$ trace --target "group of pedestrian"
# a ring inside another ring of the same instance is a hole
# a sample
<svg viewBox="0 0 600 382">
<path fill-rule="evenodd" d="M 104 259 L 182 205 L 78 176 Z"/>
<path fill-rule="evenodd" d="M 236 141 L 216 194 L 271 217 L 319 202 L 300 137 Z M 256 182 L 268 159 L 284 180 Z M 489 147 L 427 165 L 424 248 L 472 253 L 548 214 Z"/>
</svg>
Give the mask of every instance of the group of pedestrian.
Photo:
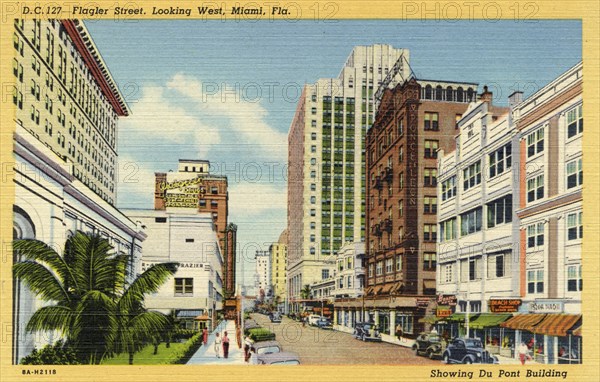
<svg viewBox="0 0 600 382">
<path fill-rule="evenodd" d="M 217 358 L 221 358 L 221 350 L 222 348 L 223 357 L 228 359 L 229 351 L 230 340 L 227 331 L 224 331 L 222 338 L 219 333 L 215 334 L 214 350 Z M 208 331 L 205 327 L 202 334 L 203 336 L 203 345 L 206 346 L 208 341 Z"/>
</svg>

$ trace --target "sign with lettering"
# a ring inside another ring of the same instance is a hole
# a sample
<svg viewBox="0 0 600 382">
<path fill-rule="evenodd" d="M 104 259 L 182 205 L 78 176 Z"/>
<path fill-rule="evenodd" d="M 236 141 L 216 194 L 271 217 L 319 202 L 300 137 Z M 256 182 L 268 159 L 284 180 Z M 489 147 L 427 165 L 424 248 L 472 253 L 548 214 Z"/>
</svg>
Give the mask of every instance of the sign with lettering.
<svg viewBox="0 0 600 382">
<path fill-rule="evenodd" d="M 489 305 L 490 311 L 494 313 L 510 313 L 517 312 L 522 302 L 522 299 L 489 299 Z"/>
<path fill-rule="evenodd" d="M 420 308 L 427 308 L 431 300 L 430 298 L 416 298 L 416 306 Z"/>
<path fill-rule="evenodd" d="M 454 306 L 457 304 L 457 300 L 456 295 L 438 295 L 437 298 L 437 304 L 440 305 Z"/>
<path fill-rule="evenodd" d="M 159 185 L 159 190 L 162 191 L 174 189 L 178 189 L 200 184 L 203 182 L 203 178 L 197 177 L 199 178 L 196 178 L 185 180 L 169 182 L 161 182 Z"/>
<path fill-rule="evenodd" d="M 562 313 L 564 310 L 564 302 L 562 301 L 552 300 L 554 301 L 536 301 L 528 303 L 528 311 L 531 313 Z"/>
<path fill-rule="evenodd" d="M 165 207 L 177 207 L 192 208 L 196 208 L 198 204 L 198 196 L 194 194 L 190 194 L 186 193 L 170 193 L 166 194 L 165 201 Z"/>
<path fill-rule="evenodd" d="M 444 306 L 445 307 L 437 307 L 436 312 L 436 316 L 440 318 L 445 318 L 450 316 L 451 314 L 452 316 L 452 309 L 453 308 Z"/>
</svg>

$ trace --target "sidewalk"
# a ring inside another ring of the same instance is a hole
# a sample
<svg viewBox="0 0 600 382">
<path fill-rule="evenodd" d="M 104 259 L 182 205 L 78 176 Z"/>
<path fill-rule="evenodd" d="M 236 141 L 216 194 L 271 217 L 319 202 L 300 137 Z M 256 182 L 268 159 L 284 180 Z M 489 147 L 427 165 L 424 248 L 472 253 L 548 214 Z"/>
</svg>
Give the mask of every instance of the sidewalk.
<svg viewBox="0 0 600 382">
<path fill-rule="evenodd" d="M 245 365 L 243 349 L 238 348 L 235 336 L 235 320 L 228 320 L 226 325 L 223 321 L 213 332 L 209 334 L 208 341 L 206 346 L 202 345 L 194 355 L 190 359 L 187 363 L 189 365 L 207 365 L 211 364 L 216 365 Z M 217 359 L 214 347 L 215 337 L 215 333 L 219 333 L 221 338 L 226 330 L 230 339 L 229 356 L 227 359 L 223 358 L 222 346 L 220 352 L 221 357 Z"/>
</svg>

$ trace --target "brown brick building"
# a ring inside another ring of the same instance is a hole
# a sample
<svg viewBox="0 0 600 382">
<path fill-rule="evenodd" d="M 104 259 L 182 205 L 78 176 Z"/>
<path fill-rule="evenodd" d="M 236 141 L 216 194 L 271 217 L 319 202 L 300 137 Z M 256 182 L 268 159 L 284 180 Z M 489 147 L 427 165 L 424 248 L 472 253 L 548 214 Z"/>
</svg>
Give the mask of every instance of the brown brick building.
<svg viewBox="0 0 600 382">
<path fill-rule="evenodd" d="M 411 79 L 384 92 L 374 124 L 367 133 L 366 150 L 367 181 L 366 200 L 366 280 L 363 307 L 368 313 L 364 317 L 375 321 L 384 335 L 393 336 L 396 325 L 401 325 L 405 336 L 412 337 L 420 331 L 419 318 L 424 316 L 429 299 L 425 296 L 435 296 L 437 221 L 436 217 L 437 209 L 436 187 L 437 183 L 437 149 L 453 150 L 455 146 L 456 122 L 476 96 L 477 84 L 421 80 Z"/>
</svg>

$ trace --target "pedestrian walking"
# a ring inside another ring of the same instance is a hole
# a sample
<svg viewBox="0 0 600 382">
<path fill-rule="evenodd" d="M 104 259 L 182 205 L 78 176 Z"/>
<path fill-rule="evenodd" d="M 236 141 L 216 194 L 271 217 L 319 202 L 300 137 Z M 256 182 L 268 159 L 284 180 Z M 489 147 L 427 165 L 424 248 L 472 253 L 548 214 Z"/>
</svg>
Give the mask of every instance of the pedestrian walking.
<svg viewBox="0 0 600 382">
<path fill-rule="evenodd" d="M 216 355 L 217 358 L 220 358 L 221 344 L 222 342 L 218 332 L 217 334 L 216 332 L 215 339 L 214 348 Z"/>
<path fill-rule="evenodd" d="M 203 342 L 204 346 L 206 346 L 208 341 L 208 332 L 207 328 L 204 328 L 202 333 L 203 337 Z"/>
<path fill-rule="evenodd" d="M 398 324 L 395 329 L 395 333 L 398 340 L 402 340 L 403 331 L 402 328 L 401 324 Z"/>
<path fill-rule="evenodd" d="M 526 359 L 529 359 L 529 357 L 528 353 L 529 349 L 525 342 L 521 342 L 521 344 L 518 348 L 518 352 L 520 360 L 522 365 L 526 365 L 525 364 Z"/>
<path fill-rule="evenodd" d="M 252 341 L 249 336 L 246 336 L 244 340 L 244 359 L 246 363 L 248 363 L 250 359 L 251 353 L 250 348 L 251 350 Z"/>
<path fill-rule="evenodd" d="M 228 358 L 229 348 L 230 342 L 227 331 L 224 331 L 224 334 L 222 339 L 223 353 L 224 358 Z"/>
</svg>

